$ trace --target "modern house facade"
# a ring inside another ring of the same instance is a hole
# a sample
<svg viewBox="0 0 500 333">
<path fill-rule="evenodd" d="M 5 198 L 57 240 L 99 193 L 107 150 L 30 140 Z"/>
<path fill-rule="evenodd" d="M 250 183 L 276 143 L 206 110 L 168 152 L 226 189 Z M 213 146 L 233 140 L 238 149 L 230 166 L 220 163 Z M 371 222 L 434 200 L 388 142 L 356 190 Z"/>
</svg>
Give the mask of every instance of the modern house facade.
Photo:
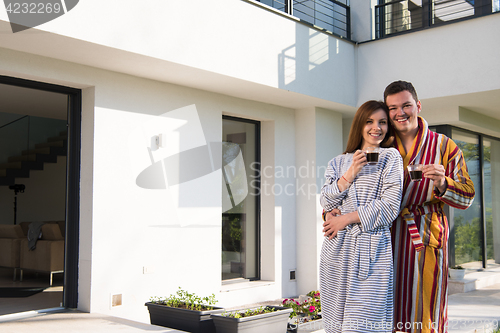
<svg viewBox="0 0 500 333">
<path fill-rule="evenodd" d="M 258 1 L 251 0 L 179 1 L 83 0 L 64 15 L 36 27 L 13 33 L 7 11 L 0 12 L 0 96 L 9 103 L 0 112 L 0 138 L 3 126 L 24 116 L 66 120 L 68 152 L 51 170 L 64 178 L 31 187 L 58 188 L 34 197 L 28 189 L 17 197 L 17 220 L 66 220 L 64 306 L 146 322 L 150 321 L 144 304 L 152 296 L 168 296 L 180 287 L 200 295 L 215 294 L 220 305 L 228 307 L 300 295 L 318 288 L 318 268 L 322 237 L 321 209 L 318 198 L 327 161 L 343 152 L 353 116 L 358 106 L 370 99 L 382 99 L 385 86 L 396 79 L 411 81 L 418 91 L 424 117 L 435 130 L 448 134 L 463 147 L 478 194 L 473 207 L 464 212 L 451 212 L 450 262 L 477 268 L 500 262 L 500 193 L 496 185 L 500 180 L 500 44 L 499 0 L 451 1 L 425 0 L 389 2 L 372 0 Z M 11 191 L 5 183 L 0 188 L 0 224 L 12 224 Z"/>
</svg>

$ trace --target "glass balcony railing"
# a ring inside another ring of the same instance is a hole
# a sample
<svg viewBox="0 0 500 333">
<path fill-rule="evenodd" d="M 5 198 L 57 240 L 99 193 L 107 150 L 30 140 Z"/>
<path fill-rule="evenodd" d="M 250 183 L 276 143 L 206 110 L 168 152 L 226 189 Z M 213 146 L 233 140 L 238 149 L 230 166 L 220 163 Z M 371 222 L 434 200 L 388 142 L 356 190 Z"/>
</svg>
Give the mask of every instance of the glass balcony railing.
<svg viewBox="0 0 500 333">
<path fill-rule="evenodd" d="M 500 10 L 500 0 L 394 0 L 396 1 L 385 0 L 385 3 L 375 6 L 376 38 L 381 38 L 393 34 L 399 33 L 410 30 L 414 30 L 442 24 L 467 18 L 483 16 Z"/>
<path fill-rule="evenodd" d="M 303 22 L 310 24 L 344 38 L 350 39 L 350 13 L 349 0 L 256 0 L 262 3 L 281 11 L 297 17 Z"/>
<path fill-rule="evenodd" d="M 35 144 L 46 143 L 50 137 L 60 136 L 61 132 L 67 131 L 66 120 L 54 119 L 30 116 L 21 116 L 16 119 L 0 126 L 0 164 L 8 163 L 10 157 L 21 156 L 25 150 L 35 149 Z"/>
</svg>

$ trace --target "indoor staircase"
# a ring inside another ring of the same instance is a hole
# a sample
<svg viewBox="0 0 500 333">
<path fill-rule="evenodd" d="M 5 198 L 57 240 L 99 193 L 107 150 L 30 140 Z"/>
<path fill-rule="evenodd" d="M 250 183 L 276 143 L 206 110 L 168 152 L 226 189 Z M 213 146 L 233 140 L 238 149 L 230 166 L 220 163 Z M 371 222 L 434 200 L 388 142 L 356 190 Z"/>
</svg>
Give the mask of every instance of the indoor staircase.
<svg viewBox="0 0 500 333">
<path fill-rule="evenodd" d="M 48 138 L 46 143 L 36 144 L 34 149 L 26 150 L 22 151 L 21 155 L 17 156 L 9 157 L 7 163 L 0 164 L 0 186 L 7 186 L 14 185 L 16 178 L 29 178 L 31 170 L 43 170 L 45 163 L 56 163 L 58 156 L 67 156 L 67 132 L 59 132 L 59 136 Z"/>
</svg>

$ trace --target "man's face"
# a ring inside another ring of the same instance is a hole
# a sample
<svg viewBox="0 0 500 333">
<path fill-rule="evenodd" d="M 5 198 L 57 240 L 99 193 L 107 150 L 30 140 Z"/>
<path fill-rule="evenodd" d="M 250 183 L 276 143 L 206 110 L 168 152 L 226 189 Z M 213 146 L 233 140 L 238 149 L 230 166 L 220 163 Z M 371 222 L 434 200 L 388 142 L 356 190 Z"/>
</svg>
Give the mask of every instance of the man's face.
<svg viewBox="0 0 500 333">
<path fill-rule="evenodd" d="M 421 110 L 421 105 L 420 101 L 416 102 L 409 91 L 402 91 L 400 92 L 386 97 L 386 103 L 389 109 L 389 113 L 391 122 L 398 133 L 405 134 L 411 133 L 418 128 L 418 114 Z"/>
</svg>

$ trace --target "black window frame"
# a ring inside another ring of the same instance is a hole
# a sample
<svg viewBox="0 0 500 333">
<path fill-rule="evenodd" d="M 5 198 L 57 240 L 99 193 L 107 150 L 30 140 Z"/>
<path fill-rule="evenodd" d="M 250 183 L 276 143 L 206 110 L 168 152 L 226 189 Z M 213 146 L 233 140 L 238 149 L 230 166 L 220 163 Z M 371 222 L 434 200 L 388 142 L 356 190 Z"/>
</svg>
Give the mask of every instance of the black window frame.
<svg viewBox="0 0 500 333">
<path fill-rule="evenodd" d="M 495 140 L 500 140 L 500 138 L 451 125 L 439 125 L 435 126 L 428 126 L 433 130 L 446 136 L 453 140 L 452 135 L 452 130 L 455 129 L 477 136 L 479 148 L 478 154 L 480 174 L 479 174 L 481 191 L 480 192 L 476 192 L 474 200 L 480 200 L 480 216 L 482 251 L 482 266 L 484 270 L 487 265 L 487 243 L 486 216 L 485 193 L 485 185 L 484 187 L 485 180 L 483 160 L 484 159 L 483 152 L 484 149 L 483 142 L 485 138 Z M 454 248 L 449 247 L 448 256 L 450 268 L 455 265 L 455 257 Z M 454 225 L 453 221 L 449 221 L 450 236 L 449 243 L 452 243 L 453 239 L 452 229 Z"/>
<path fill-rule="evenodd" d="M 255 147 L 255 160 L 256 164 L 257 178 L 254 178 L 260 190 L 261 188 L 261 122 L 254 120 L 232 116 L 222 115 L 222 120 L 228 120 L 246 123 L 249 123 L 255 125 L 255 134 L 256 138 Z M 256 254 L 257 258 L 256 277 L 249 279 L 252 281 L 261 280 L 262 253 L 261 220 L 261 191 L 259 191 L 256 197 L 256 211 L 255 211 L 257 218 L 256 224 L 257 244 L 257 252 Z"/>
<path fill-rule="evenodd" d="M 436 0 L 422 0 L 422 24 L 420 27 L 412 28 L 402 31 L 387 34 L 385 33 L 386 25 L 386 21 L 380 18 L 385 16 L 385 7 L 391 5 L 403 2 L 409 0 L 397 0 L 386 2 L 383 0 L 379 0 L 374 9 L 375 13 L 375 40 L 399 35 L 418 31 L 431 28 L 460 22 L 488 15 L 500 13 L 500 11 L 496 12 L 492 12 L 492 0 L 475 0 L 474 5 L 474 15 L 467 16 L 447 21 L 433 23 L 432 9 Z"/>
<path fill-rule="evenodd" d="M 65 244 L 64 267 L 64 276 L 63 307 L 68 308 L 77 308 L 78 304 L 78 273 L 79 251 L 80 182 L 81 158 L 81 124 L 82 102 L 82 93 L 80 89 L 42 82 L 0 75 L 0 84 L 9 85 L 63 94 L 68 95 L 67 128 L 68 126 L 67 149 L 66 199 L 66 223 Z"/>
</svg>

